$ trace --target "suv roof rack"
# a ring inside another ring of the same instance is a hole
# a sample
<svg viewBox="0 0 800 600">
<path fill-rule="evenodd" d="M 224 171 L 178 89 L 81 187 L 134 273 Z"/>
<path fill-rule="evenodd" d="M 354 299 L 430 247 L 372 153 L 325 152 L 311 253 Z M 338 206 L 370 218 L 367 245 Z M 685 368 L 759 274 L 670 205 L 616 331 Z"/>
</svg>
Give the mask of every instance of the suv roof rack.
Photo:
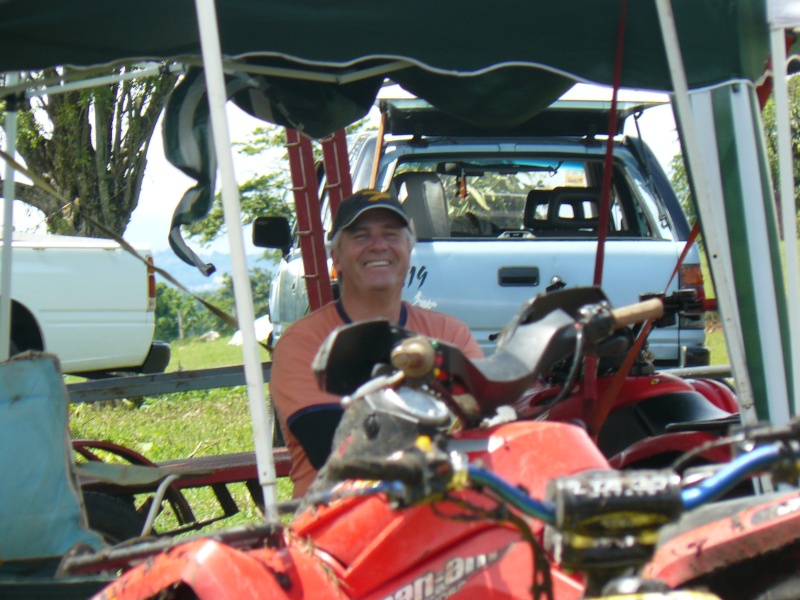
<svg viewBox="0 0 800 600">
<path fill-rule="evenodd" d="M 453 116 L 434 107 L 424 100 L 415 98 L 379 100 L 379 109 L 386 115 L 386 132 L 393 135 L 432 136 L 498 137 L 533 137 L 544 136 L 577 137 L 603 135 L 607 134 L 611 102 L 603 100 L 558 100 L 529 120 L 509 129 L 499 131 L 495 128 L 481 127 Z M 624 101 L 617 103 L 618 120 L 616 136 L 622 133 L 625 119 L 632 114 L 663 103 L 659 102 L 636 102 Z"/>
</svg>

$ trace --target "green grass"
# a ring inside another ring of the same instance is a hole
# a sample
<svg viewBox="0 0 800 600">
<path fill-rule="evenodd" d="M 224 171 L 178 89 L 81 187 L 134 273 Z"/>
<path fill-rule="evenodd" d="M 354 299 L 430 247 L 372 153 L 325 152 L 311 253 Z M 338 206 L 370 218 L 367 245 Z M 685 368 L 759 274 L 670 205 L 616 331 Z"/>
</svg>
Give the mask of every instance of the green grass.
<svg viewBox="0 0 800 600">
<path fill-rule="evenodd" d="M 71 407 L 70 426 L 72 437 L 76 439 L 107 440 L 137 451 L 154 462 L 254 450 L 254 444 L 246 388 L 242 386 L 156 396 L 140 399 L 76 405 Z M 172 359 L 167 370 L 208 368 L 242 363 L 241 348 L 227 345 L 229 337 L 211 342 L 190 341 L 172 343 Z M 244 484 L 230 484 L 229 488 L 241 510 L 239 514 L 215 524 L 208 530 L 263 520 Z M 211 489 L 187 490 L 186 495 L 197 519 L 203 520 L 222 514 Z M 156 521 L 156 529 L 163 532 L 178 525 L 170 510 L 165 510 Z M 278 481 L 278 500 L 288 500 L 291 496 L 291 482 L 286 478 Z M 262 360 L 269 360 L 267 351 L 262 349 Z"/>
<path fill-rule="evenodd" d="M 729 364 L 729 361 L 727 349 L 722 331 L 720 329 L 715 331 L 709 332 L 707 330 L 706 339 L 706 344 L 710 350 L 710 361 L 711 365 L 725 365 Z"/>
</svg>

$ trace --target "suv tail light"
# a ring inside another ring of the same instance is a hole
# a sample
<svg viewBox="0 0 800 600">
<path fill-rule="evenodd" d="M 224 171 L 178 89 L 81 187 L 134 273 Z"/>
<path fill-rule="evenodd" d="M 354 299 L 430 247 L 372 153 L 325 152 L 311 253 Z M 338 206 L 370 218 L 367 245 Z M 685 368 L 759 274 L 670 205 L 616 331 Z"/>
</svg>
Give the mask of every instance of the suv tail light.
<svg viewBox="0 0 800 600">
<path fill-rule="evenodd" d="M 147 312 L 155 311 L 156 305 L 156 282 L 154 269 L 148 265 L 147 269 L 148 285 L 148 289 Z M 153 256 L 148 256 L 146 260 L 150 266 L 154 264 Z"/>
<path fill-rule="evenodd" d="M 685 264 L 681 266 L 679 276 L 678 287 L 681 289 L 688 288 L 696 290 L 698 300 L 702 301 L 705 297 L 704 284 L 704 278 L 700 264 Z"/>
<path fill-rule="evenodd" d="M 697 295 L 697 299 L 702 302 L 705 298 L 704 280 L 701 265 L 697 264 L 685 264 L 680 267 L 678 286 L 681 289 L 694 289 Z M 705 327 L 705 320 L 700 316 L 682 316 L 679 322 L 681 328 L 697 329 Z"/>
</svg>

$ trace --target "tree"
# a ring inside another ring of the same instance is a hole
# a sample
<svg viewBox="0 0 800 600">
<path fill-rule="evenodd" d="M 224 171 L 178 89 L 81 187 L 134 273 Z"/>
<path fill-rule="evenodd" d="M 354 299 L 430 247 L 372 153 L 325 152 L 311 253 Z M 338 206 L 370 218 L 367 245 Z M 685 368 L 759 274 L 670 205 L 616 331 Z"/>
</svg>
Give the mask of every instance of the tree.
<svg viewBox="0 0 800 600">
<path fill-rule="evenodd" d="M 160 340 L 169 341 L 185 338 L 185 330 L 184 323 L 189 313 L 195 310 L 196 303 L 189 295 L 174 287 L 158 281 L 156 288 L 155 338 Z"/>
<path fill-rule="evenodd" d="M 248 156 L 264 156 L 266 167 L 265 172 L 252 177 L 239 186 L 242 221 L 243 226 L 249 224 L 258 216 L 284 216 L 288 218 L 292 215 L 293 203 L 291 192 L 291 180 L 286 152 L 280 153 L 280 149 L 285 147 L 285 130 L 275 125 L 268 125 L 255 128 L 244 143 L 233 143 L 239 153 Z M 207 217 L 184 228 L 189 237 L 198 239 L 201 244 L 209 244 L 226 232 L 221 196 L 217 195 Z"/>
<path fill-rule="evenodd" d="M 177 79 L 176 75 L 160 75 L 119 82 L 84 90 L 63 92 L 20 101 L 19 106 L 17 150 L 31 172 L 43 178 L 68 204 L 63 207 L 61 201 L 39 188 L 21 182 L 17 184 L 17 198 L 41 211 L 47 216 L 47 230 L 53 233 L 102 237 L 107 236 L 81 216 L 86 215 L 118 234 L 122 235 L 138 202 L 146 164 L 147 149 L 161 111 Z M 32 79 L 45 80 L 70 74 L 70 69 L 59 68 L 38 73 Z M 124 74 L 132 68 L 120 67 L 96 75 Z"/>
<path fill-rule="evenodd" d="M 157 287 L 156 322 L 155 338 L 166 341 L 196 337 L 213 330 L 223 335 L 230 335 L 234 332 L 233 328 L 207 309 L 188 294 L 163 282 L 158 282 Z M 249 271 L 255 305 L 255 313 L 257 317 L 268 313 L 268 301 L 271 275 L 269 271 L 257 267 Z M 222 285 L 214 291 L 202 294 L 203 299 L 231 315 L 234 311 L 234 298 L 232 278 L 226 274 L 223 278 Z"/>
<path fill-rule="evenodd" d="M 670 164 L 670 180 L 673 188 L 684 211 L 692 227 L 696 221 L 696 214 L 690 187 L 689 186 L 685 165 L 682 154 L 680 153 L 674 156 Z"/>
</svg>

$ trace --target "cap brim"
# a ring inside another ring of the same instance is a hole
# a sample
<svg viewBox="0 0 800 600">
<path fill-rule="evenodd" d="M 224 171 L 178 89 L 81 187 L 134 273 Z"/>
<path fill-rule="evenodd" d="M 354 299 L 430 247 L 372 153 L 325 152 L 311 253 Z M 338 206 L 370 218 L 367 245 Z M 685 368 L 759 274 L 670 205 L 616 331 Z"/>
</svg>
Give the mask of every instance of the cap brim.
<svg viewBox="0 0 800 600">
<path fill-rule="evenodd" d="M 378 204 L 363 207 L 358 211 L 344 224 L 335 232 L 331 232 L 328 239 L 332 239 L 337 233 L 349 227 L 361 216 L 365 213 L 371 210 L 382 209 L 390 211 L 399 216 L 403 221 L 406 227 L 411 227 L 411 221 L 407 214 L 400 208 L 390 205 Z"/>
</svg>

